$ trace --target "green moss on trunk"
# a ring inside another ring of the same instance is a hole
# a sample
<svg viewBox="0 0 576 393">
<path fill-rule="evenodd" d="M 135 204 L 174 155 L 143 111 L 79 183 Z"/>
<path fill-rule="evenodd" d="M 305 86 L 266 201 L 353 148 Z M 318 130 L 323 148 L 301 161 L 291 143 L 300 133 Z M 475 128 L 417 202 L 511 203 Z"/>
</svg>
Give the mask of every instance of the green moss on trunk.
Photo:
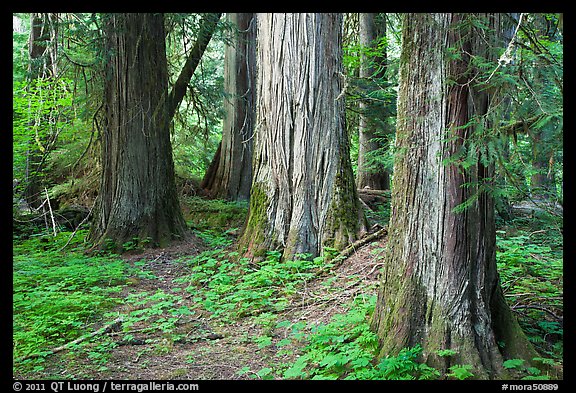
<svg viewBox="0 0 576 393">
<path fill-rule="evenodd" d="M 340 161 L 339 169 L 334 180 L 332 201 L 329 208 L 326 221 L 326 229 L 322 235 L 322 248 L 332 248 L 340 251 L 360 237 L 366 231 L 368 226 L 366 217 L 360 205 L 350 162 L 347 158 L 349 155 L 349 147 L 347 141 L 343 141 L 340 147 L 339 157 Z"/>
<path fill-rule="evenodd" d="M 247 221 L 238 244 L 239 249 L 241 253 L 250 258 L 254 258 L 258 259 L 264 257 L 269 247 L 269 240 L 266 239 L 266 231 L 268 220 L 267 211 L 270 201 L 265 191 L 265 186 L 261 183 L 256 183 L 251 186 L 250 202 Z"/>
</svg>

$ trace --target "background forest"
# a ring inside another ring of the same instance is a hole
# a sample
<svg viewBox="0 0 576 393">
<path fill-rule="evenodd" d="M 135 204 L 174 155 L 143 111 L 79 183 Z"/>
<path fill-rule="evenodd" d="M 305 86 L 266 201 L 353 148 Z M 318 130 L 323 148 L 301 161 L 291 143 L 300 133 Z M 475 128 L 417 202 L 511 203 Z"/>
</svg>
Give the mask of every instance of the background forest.
<svg viewBox="0 0 576 393">
<path fill-rule="evenodd" d="M 411 96 L 408 80 L 427 77 L 416 54 L 430 32 L 416 17 L 392 13 L 368 14 L 354 13 L 325 17 L 271 16 L 256 14 L 138 14 L 14 13 L 13 24 L 13 377 L 19 379 L 540 379 L 562 378 L 563 362 L 563 21 L 560 13 L 512 13 L 493 18 L 463 13 L 441 56 L 448 92 L 470 91 L 470 97 L 486 97 L 486 110 L 473 112 L 453 127 L 464 142 L 442 157 L 442 168 L 460 168 L 462 197 L 451 211 L 472 221 L 486 197 L 492 203 L 498 288 L 534 351 L 525 357 L 482 358 L 480 366 L 448 339 L 436 345 L 433 336 L 409 344 L 389 343 L 382 330 L 397 323 L 386 319 L 382 299 L 389 299 L 384 279 L 398 246 L 387 244 L 401 236 L 403 186 L 405 140 L 417 141 L 418 134 L 407 137 L 406 113 L 427 87 Z M 502 339 L 496 340 L 501 354 L 514 353 Z M 484 179 L 472 174 L 476 168 L 491 168 Z M 278 26 L 285 26 L 282 44 L 278 44 Z M 335 131 L 302 133 L 309 128 Z M 293 110 L 290 97 L 301 97 Z"/>
</svg>

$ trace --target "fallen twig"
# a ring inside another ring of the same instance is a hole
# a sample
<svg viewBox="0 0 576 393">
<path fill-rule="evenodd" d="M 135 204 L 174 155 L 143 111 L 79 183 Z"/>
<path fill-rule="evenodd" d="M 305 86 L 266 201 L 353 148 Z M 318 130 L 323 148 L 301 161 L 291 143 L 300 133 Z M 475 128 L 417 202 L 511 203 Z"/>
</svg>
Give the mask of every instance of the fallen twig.
<svg viewBox="0 0 576 393">
<path fill-rule="evenodd" d="M 383 263 L 376 263 L 368 274 L 368 276 L 371 276 L 378 267 L 386 265 Z"/>
<path fill-rule="evenodd" d="M 45 191 L 50 214 L 53 228 L 54 237 L 57 235 L 55 219 L 54 218 L 53 212 L 51 206 L 48 192 L 46 186 L 44 189 Z"/>
<path fill-rule="evenodd" d="M 69 238 L 65 245 L 61 247 L 58 251 L 61 251 L 68 246 L 74 236 L 79 229 L 86 220 L 91 216 L 93 208 L 95 207 L 96 201 L 95 201 L 90 209 L 88 213 L 84 218 L 78 225 L 75 229 L 72 234 Z"/>
</svg>

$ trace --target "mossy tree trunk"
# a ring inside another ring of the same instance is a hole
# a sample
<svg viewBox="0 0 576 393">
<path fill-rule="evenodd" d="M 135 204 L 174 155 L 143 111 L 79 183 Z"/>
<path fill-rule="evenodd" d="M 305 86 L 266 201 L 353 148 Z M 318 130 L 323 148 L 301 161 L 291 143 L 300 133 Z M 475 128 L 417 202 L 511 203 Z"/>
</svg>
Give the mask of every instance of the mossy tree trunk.
<svg viewBox="0 0 576 393">
<path fill-rule="evenodd" d="M 407 14 L 404 21 L 398 104 L 397 155 L 395 160 L 391 218 L 381 286 L 371 325 L 380 338 L 380 356 L 395 355 L 403 348 L 421 344 L 424 360 L 445 372 L 453 364 L 471 364 L 476 379 L 507 377 L 502 364 L 505 358 L 522 358 L 530 362 L 536 354 L 520 328 L 503 296 L 496 265 L 495 240 L 494 198 L 480 188 L 480 184 L 489 185 L 494 175 L 494 168 L 480 163 L 466 169 L 449 160 L 464 147 L 472 131 L 468 124 L 473 116 L 486 114 L 489 96 L 474 89 L 471 81 L 475 73 L 471 68 L 470 56 L 487 54 L 462 26 L 468 26 L 460 14 Z M 440 357 L 434 352 L 441 349 L 453 349 L 458 353 L 451 357 Z M 493 25 L 497 19 L 492 15 L 486 20 Z M 469 206 L 461 212 L 458 207 L 465 203 Z"/>
<path fill-rule="evenodd" d="M 226 46 L 225 53 L 224 78 L 227 96 L 224 102 L 225 115 L 223 125 L 222 140 L 215 154 L 213 161 L 205 175 L 201 185 L 211 196 L 231 200 L 248 200 L 250 196 L 250 191 L 252 176 L 252 167 L 253 133 L 255 114 L 254 101 L 255 97 L 256 55 L 256 24 L 254 14 L 250 13 L 230 13 L 227 20 L 235 26 L 231 43 Z"/>
<path fill-rule="evenodd" d="M 349 154 L 349 143 L 345 125 L 345 112 L 342 73 L 342 57 L 341 40 L 342 14 L 257 14 L 257 62 L 258 66 L 257 89 L 257 116 L 254 141 L 253 178 L 248 221 L 240 241 L 240 247 L 253 257 L 260 257 L 268 250 L 283 249 L 283 258 L 290 259 L 299 253 L 321 254 L 324 247 L 342 248 L 357 237 L 365 228 L 365 221 L 356 192 Z"/>
<path fill-rule="evenodd" d="M 167 100 L 168 84 L 163 14 L 108 14 L 105 21 L 107 54 L 105 94 L 106 124 L 102 137 L 102 168 L 101 183 L 91 235 L 95 245 L 99 246 L 110 240 L 118 247 L 137 238 L 138 242 L 145 241 L 152 245 L 161 245 L 184 234 L 185 224 L 180 208 L 176 190 L 170 138 Z"/>
</svg>

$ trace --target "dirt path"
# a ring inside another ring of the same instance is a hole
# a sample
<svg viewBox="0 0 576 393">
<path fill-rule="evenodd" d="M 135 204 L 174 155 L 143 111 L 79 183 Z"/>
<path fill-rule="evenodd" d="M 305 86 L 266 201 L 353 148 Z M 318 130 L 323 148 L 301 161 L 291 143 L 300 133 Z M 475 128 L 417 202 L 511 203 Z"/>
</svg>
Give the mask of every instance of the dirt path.
<svg viewBox="0 0 576 393">
<path fill-rule="evenodd" d="M 256 372 L 280 361 L 285 362 L 296 359 L 298 348 L 294 347 L 279 356 L 277 342 L 287 337 L 287 328 L 264 327 L 248 317 L 226 324 L 211 318 L 208 313 L 198 313 L 191 316 L 182 317 L 177 323 L 177 333 L 184 337 L 176 341 L 157 330 L 147 331 L 146 322 L 131 327 L 133 338 L 128 342 L 122 341 L 120 332 L 110 334 L 119 346 L 110 349 L 110 357 L 103 371 L 95 370 L 90 360 L 74 362 L 68 366 L 66 353 L 54 355 L 49 362 L 65 379 L 70 377 L 96 379 L 133 380 L 225 380 L 258 378 Z M 288 307 L 278 315 L 278 320 L 305 321 L 310 326 L 328 322 L 333 315 L 344 311 L 344 305 L 360 294 L 368 294 L 365 289 L 376 282 L 379 270 L 378 256 L 382 253 L 382 243 L 371 243 L 361 248 L 329 273 L 308 281 L 292 299 Z M 192 238 L 161 250 L 149 250 L 142 254 L 125 257 L 132 264 L 140 261 L 140 268 L 153 274 L 154 278 L 134 279 L 123 294 L 146 292 L 153 293 L 159 290 L 170 293 L 171 289 L 182 285 L 173 282 L 188 272 L 185 265 L 177 261 L 179 257 L 199 254 L 203 249 L 201 240 Z M 193 296 L 183 297 L 181 306 L 198 310 L 198 305 L 193 303 Z M 260 348 L 254 338 L 266 335 L 272 338 L 271 344 Z M 131 311 L 127 302 L 116 310 L 120 315 Z M 238 373 L 248 368 L 249 372 Z"/>
</svg>

